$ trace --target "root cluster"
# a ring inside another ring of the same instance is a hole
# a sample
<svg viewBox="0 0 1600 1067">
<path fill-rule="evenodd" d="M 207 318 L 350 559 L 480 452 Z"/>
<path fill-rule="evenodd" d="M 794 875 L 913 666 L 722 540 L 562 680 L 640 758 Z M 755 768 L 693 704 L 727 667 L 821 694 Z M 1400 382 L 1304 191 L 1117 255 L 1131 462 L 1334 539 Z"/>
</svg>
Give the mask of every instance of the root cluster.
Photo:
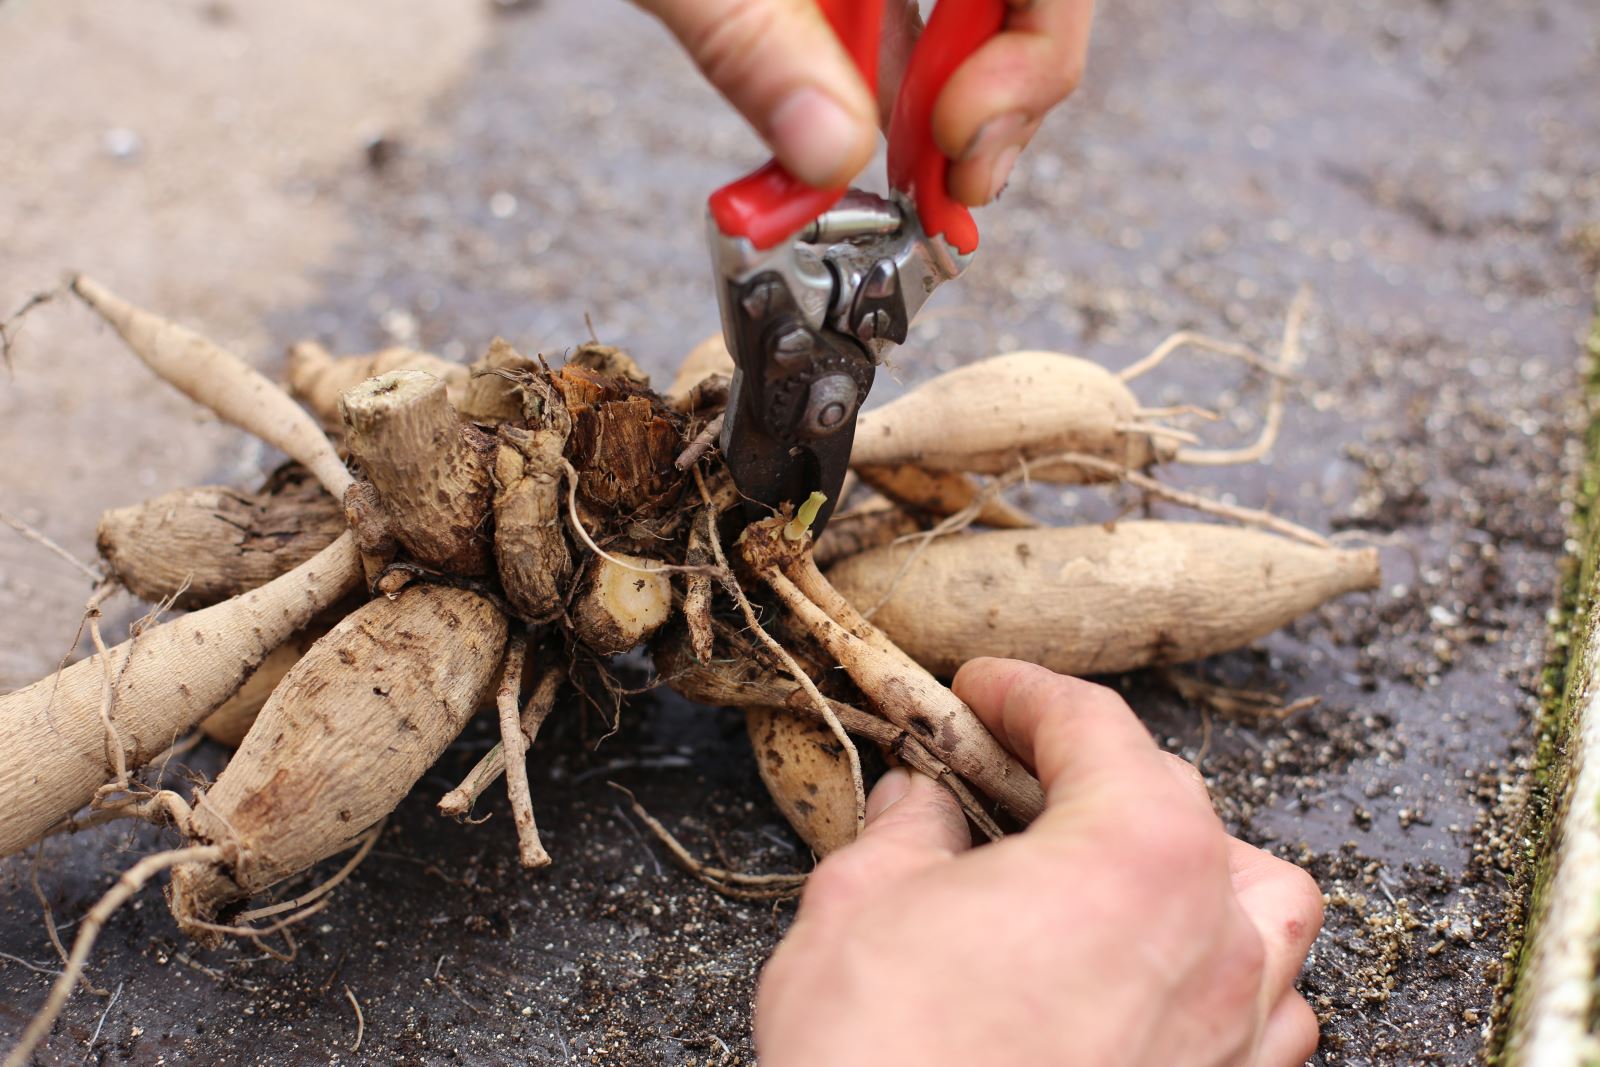
<svg viewBox="0 0 1600 1067">
<path fill-rule="evenodd" d="M 106 512 L 98 531 L 105 572 L 136 595 L 188 611 L 0 700 L 0 855 L 16 853 L 52 832 L 111 817 L 141 817 L 173 826 L 184 843 L 137 863 L 81 927 L 66 970 L 9 1062 L 21 1062 L 49 1030 L 110 910 L 163 870 L 171 870 L 170 908 L 192 938 L 262 937 L 327 904 L 326 891 L 250 911 L 251 901 L 330 856 L 357 850 L 334 884 L 365 854 L 385 818 L 480 709 L 494 708 L 502 740 L 438 807 L 469 822 L 475 802 L 504 778 L 524 867 L 546 866 L 526 760 L 570 679 L 604 678 L 609 657 L 648 643 L 662 683 L 700 702 L 743 709 L 763 779 L 795 829 L 820 856 L 853 840 L 863 815 L 860 743 L 946 784 L 980 832 L 991 838 L 1022 828 L 1045 807 L 1041 785 L 940 679 L 972 655 L 1020 655 L 1065 671 L 1096 672 L 1183 662 L 1242 645 L 1334 596 L 1377 583 L 1375 554 L 1331 548 L 1314 533 L 1262 514 L 1179 497 L 1238 525 L 1146 522 L 1049 529 L 1000 494 L 1024 479 L 1166 488 L 1151 473 L 1167 462 L 1257 461 L 1281 422 L 1282 384 L 1275 384 L 1264 439 L 1241 450 L 1202 450 L 1174 423 L 1193 411 L 1143 409 L 1122 378 L 1061 353 L 1015 353 L 973 363 L 862 417 L 855 464 L 862 485 L 819 541 L 789 512 L 751 523 L 708 435 L 727 401 L 728 357 L 716 338 L 697 348 L 664 394 L 619 350 L 583 344 L 557 366 L 498 341 L 470 368 L 402 348 L 341 358 L 308 341 L 292 349 L 287 393 L 217 346 L 80 278 L 72 286 L 150 368 L 206 408 L 285 452 L 292 462 L 257 490 L 197 487 Z M 138 770 L 196 727 L 238 748 L 218 779 L 187 797 L 140 782 Z M 793 892 L 797 881 L 703 866 L 673 842 L 674 856 L 720 890 L 749 896 Z M 1254 359 L 1281 383 L 1292 368 L 1298 310 L 1280 363 Z"/>
</svg>

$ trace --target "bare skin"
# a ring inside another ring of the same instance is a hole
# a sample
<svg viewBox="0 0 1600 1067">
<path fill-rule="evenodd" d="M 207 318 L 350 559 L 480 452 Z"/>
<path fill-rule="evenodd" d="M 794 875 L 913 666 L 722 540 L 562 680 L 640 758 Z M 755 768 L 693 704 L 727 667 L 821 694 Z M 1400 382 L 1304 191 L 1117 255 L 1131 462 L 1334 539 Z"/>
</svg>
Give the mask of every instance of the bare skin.
<svg viewBox="0 0 1600 1067">
<path fill-rule="evenodd" d="M 936 1067 L 983 1063 L 1109 1067 L 1284 1067 L 1305 1062 L 1317 1046 L 1317 1019 L 1293 984 L 1321 924 L 1321 894 L 1305 872 L 1225 834 L 1195 769 L 1159 749 L 1123 701 L 1109 690 L 1015 661 L 977 660 L 960 671 L 953 688 L 1048 788 L 1049 807 L 1026 832 L 973 852 L 965 819 L 949 793 L 924 776 L 892 770 L 872 793 L 863 836 L 826 859 L 808 882 L 797 921 L 767 966 L 757 994 L 756 1039 L 763 1067 L 880 1065 L 889 1049 L 896 1061 Z M 823 188 L 845 185 L 866 165 L 920 25 L 915 1 L 886 0 L 879 94 L 874 98 L 811 0 L 635 0 L 664 21 L 714 86 L 741 112 L 796 177 Z M 935 140 L 954 163 L 947 178 L 952 196 L 974 207 L 994 200 L 1047 113 L 1071 94 L 1084 71 L 1094 0 L 1015 0 L 1001 33 L 968 58 L 946 84 L 933 114 Z"/>
<path fill-rule="evenodd" d="M 875 100 L 823 18 L 814 0 L 635 0 L 666 23 L 710 81 L 740 111 L 793 174 L 819 188 L 847 185 L 870 161 L 876 142 L 876 129 L 891 102 L 920 24 L 914 0 L 886 0 L 879 93 Z M 1014 0 L 1002 31 L 983 45 L 953 74 L 938 99 L 933 118 L 935 141 L 955 163 L 947 177 L 952 195 L 972 207 L 988 203 L 1003 189 L 1020 152 L 1033 137 L 1046 114 L 1074 91 L 1085 66 L 1094 0 Z"/>
<path fill-rule="evenodd" d="M 927 778 L 896 769 L 874 788 L 862 837 L 822 862 L 807 885 L 796 922 L 763 973 L 756 1006 L 756 1042 L 763 1067 L 879 1065 L 891 1049 L 894 1061 L 934 1066 L 982 1063 L 1109 1067 L 1282 1067 L 1304 1063 L 1317 1046 L 1317 1021 L 1293 984 L 1322 922 L 1321 892 L 1304 871 L 1227 835 L 1212 809 L 1203 782 L 1191 765 L 1160 750 L 1121 698 L 1108 689 L 1016 661 L 987 659 L 970 662 L 955 678 L 954 690 L 1047 786 L 1049 807 L 1027 831 L 973 851 L 965 822 L 949 794 Z"/>
</svg>

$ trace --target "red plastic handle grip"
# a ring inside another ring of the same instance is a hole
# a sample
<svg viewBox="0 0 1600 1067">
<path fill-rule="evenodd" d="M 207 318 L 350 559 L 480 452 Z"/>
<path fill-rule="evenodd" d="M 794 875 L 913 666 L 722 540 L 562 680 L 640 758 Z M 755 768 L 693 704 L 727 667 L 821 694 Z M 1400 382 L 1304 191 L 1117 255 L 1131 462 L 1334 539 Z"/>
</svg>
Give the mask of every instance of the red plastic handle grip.
<svg viewBox="0 0 1600 1067">
<path fill-rule="evenodd" d="M 1006 0 L 939 0 L 913 52 L 892 112 L 889 135 L 888 174 L 891 185 L 912 198 L 924 229 L 930 237 L 942 235 L 959 253 L 970 253 L 978 247 L 978 231 L 969 211 L 947 193 L 947 176 L 950 160 L 939 150 L 932 133 L 932 114 L 937 98 L 951 75 L 979 46 L 999 32 L 1006 16 Z"/>
<path fill-rule="evenodd" d="M 713 219 L 724 234 L 747 237 L 759 251 L 772 248 L 834 205 L 843 195 L 847 187 L 821 191 L 800 181 L 774 159 L 759 169 L 714 192 L 708 202 Z M 822 12 L 860 72 L 869 89 L 875 91 L 884 0 L 818 0 Z"/>
</svg>

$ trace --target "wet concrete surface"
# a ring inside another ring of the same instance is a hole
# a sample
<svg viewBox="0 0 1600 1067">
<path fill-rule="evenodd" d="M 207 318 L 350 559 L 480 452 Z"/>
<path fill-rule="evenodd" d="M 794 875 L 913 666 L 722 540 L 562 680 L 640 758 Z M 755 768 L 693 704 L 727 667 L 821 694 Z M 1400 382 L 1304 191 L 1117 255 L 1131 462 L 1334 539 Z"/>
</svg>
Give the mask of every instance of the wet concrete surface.
<svg viewBox="0 0 1600 1067">
<path fill-rule="evenodd" d="M 1560 498 L 1578 415 L 1578 355 L 1600 243 L 1600 16 L 1581 0 L 1536 4 L 1319 5 L 1228 0 L 1211 6 L 1132 0 L 1103 11 L 1085 88 L 1047 127 L 998 206 L 982 215 L 985 249 L 970 276 L 940 294 L 875 399 L 998 348 L 1053 347 L 1123 366 L 1181 327 L 1274 349 L 1289 299 L 1306 283 L 1317 299 L 1282 441 L 1268 465 L 1168 472 L 1169 479 L 1384 545 L 1385 589 L 1343 601 L 1246 650 L 1200 665 L 1204 677 L 1322 701 L 1282 722 L 1239 723 L 1181 702 L 1148 673 L 1115 679 L 1165 745 L 1201 763 L 1221 811 L 1241 834 L 1309 867 L 1329 894 L 1328 923 L 1302 983 L 1325 1022 L 1318 1064 L 1472 1063 L 1479 1057 L 1505 944 L 1504 919 L 1519 846 L 1515 818 L 1564 528 Z M 441 821 L 430 808 L 492 741 L 477 723 L 393 818 L 375 852 L 323 913 L 297 932 L 299 956 L 284 964 L 249 946 L 204 953 L 182 943 L 153 891 L 112 922 L 91 974 L 116 1000 L 79 994 L 43 1061 L 80 1061 L 110 1062 L 749 1063 L 748 1008 L 756 970 L 789 919 L 788 907 L 725 901 L 669 867 L 605 783 L 618 780 L 698 850 L 751 870 L 803 870 L 807 859 L 758 786 L 739 719 L 671 699 L 637 698 L 611 738 L 594 709 L 574 704 L 541 740 L 531 772 L 553 868 L 521 873 L 504 805 L 481 827 Z M 344 207 L 353 235 L 319 279 L 320 296 L 273 309 L 266 330 L 281 342 L 312 334 L 349 351 L 397 340 L 470 359 L 496 334 L 550 355 L 594 332 L 660 373 L 716 325 L 699 224 L 702 196 L 759 154 L 652 24 L 624 6 L 550 3 L 498 20 L 473 68 L 375 168 L 353 138 L 348 165 L 315 177 L 312 196 Z M 1258 426 L 1263 384 L 1224 360 L 1183 353 L 1135 384 L 1147 404 L 1201 403 L 1226 413 L 1208 440 L 1247 439 Z M 58 916 L 77 916 L 156 836 L 119 830 L 48 844 L 39 879 Z M 1 865 L 0 951 L 52 967 L 24 862 Z M 42 976 L 0 960 L 0 1032 L 15 1033 L 43 994 Z M 1117 514 L 1135 499 L 1047 488 L 1029 502 L 1056 520 Z M 347 989 L 362 1005 L 366 1028 L 357 1053 Z M 220 756 L 202 751 L 193 766 L 214 772 Z"/>
</svg>

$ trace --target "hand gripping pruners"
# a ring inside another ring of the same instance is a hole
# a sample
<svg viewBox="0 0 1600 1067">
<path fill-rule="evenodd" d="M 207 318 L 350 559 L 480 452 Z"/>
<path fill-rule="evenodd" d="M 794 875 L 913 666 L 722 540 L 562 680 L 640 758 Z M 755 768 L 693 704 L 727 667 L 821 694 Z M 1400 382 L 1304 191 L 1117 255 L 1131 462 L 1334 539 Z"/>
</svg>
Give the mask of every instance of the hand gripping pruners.
<svg viewBox="0 0 1600 1067">
<path fill-rule="evenodd" d="M 810 529 L 819 536 L 835 505 L 849 462 L 857 415 L 889 346 L 904 343 L 910 324 L 938 285 L 963 273 L 978 245 L 978 231 L 967 209 L 949 196 L 945 182 L 949 161 L 935 145 L 930 118 L 939 92 L 961 62 L 1002 27 L 1007 0 L 939 0 L 912 54 L 894 107 L 888 133 L 889 199 L 854 189 L 819 190 L 802 184 L 775 161 L 716 191 L 708 202 L 709 235 L 724 336 L 736 367 L 719 446 L 753 519 L 772 513 L 781 503 L 801 504 L 815 491 L 827 498 Z M 819 0 L 819 6 L 867 82 L 875 89 L 883 0 Z"/>
</svg>

